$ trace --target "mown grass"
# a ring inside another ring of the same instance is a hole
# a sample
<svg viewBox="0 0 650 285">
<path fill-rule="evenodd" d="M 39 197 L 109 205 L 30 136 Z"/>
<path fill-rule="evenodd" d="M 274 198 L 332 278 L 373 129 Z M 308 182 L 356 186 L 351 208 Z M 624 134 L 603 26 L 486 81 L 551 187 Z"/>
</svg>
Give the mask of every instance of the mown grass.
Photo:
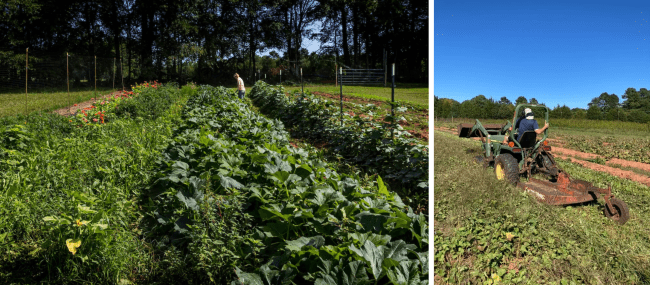
<svg viewBox="0 0 650 285">
<path fill-rule="evenodd" d="M 427 84 L 396 84 L 395 93 L 395 101 L 404 101 L 419 105 L 424 107 L 428 107 L 429 89 Z M 392 90 L 389 83 L 387 87 L 379 86 L 343 86 L 343 96 L 351 96 L 377 100 L 390 100 Z M 332 85 L 327 85 L 305 84 L 304 89 L 310 92 L 320 92 L 332 94 L 340 94 L 342 88 Z M 284 86 L 288 93 L 294 90 L 302 90 L 300 86 Z"/>
<path fill-rule="evenodd" d="M 98 88 L 96 92 L 87 88 L 70 90 L 69 95 L 66 89 L 63 91 L 59 88 L 55 89 L 44 89 L 30 92 L 26 94 L 23 92 L 0 93 L 0 117 L 19 115 L 25 115 L 37 111 L 41 111 L 46 112 L 88 100 L 91 98 L 107 94 L 117 90 L 109 88 Z"/>
<path fill-rule="evenodd" d="M 650 206 L 650 195 L 648 187 L 630 181 L 594 171 L 558 159 L 558 165 L 575 178 L 592 182 L 600 188 L 611 184 L 615 196 L 626 202 L 630 209 L 631 218 L 625 225 L 621 226 L 603 216 L 603 202 L 567 207 L 545 205 L 538 202 L 522 191 L 502 181 L 497 180 L 491 168 L 485 169 L 472 162 L 473 157 L 479 153 L 468 153 L 467 150 L 481 148 L 476 141 L 457 138 L 453 135 L 437 131 L 434 138 L 435 164 L 434 174 L 435 262 L 435 280 L 437 284 L 490 284 L 498 282 L 520 284 L 647 284 L 650 280 L 650 241 L 648 237 Z"/>
</svg>

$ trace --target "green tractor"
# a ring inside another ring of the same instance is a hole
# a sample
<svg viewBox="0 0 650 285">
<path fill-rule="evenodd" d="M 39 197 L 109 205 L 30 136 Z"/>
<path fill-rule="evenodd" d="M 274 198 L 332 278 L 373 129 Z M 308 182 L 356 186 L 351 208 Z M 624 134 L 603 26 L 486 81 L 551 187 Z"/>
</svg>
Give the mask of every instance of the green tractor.
<svg viewBox="0 0 650 285">
<path fill-rule="evenodd" d="M 544 119 L 548 122 L 550 110 L 546 106 L 531 104 L 517 104 L 512 121 L 502 125 L 482 125 L 478 119 L 475 124 L 458 124 L 458 133 L 459 137 L 469 138 L 476 137 L 480 139 L 484 155 L 476 156 L 476 161 L 480 163 L 485 167 L 494 167 L 496 177 L 500 180 L 505 180 L 512 184 L 517 186 L 534 195 L 539 201 L 553 205 L 563 205 L 578 204 L 596 200 L 601 197 L 605 202 L 604 215 L 623 225 L 629 218 L 629 210 L 626 204 L 611 194 L 611 187 L 605 188 L 599 188 L 586 181 L 572 179 L 568 174 L 559 168 L 551 152 L 551 148 L 548 144 L 548 129 L 544 130 L 540 139 L 535 131 L 527 131 L 523 133 L 516 139 L 518 134 L 517 115 L 521 109 L 527 107 L 545 110 Z M 543 174 L 547 179 L 543 180 L 532 178 L 536 174 Z M 521 175 L 526 178 L 525 182 L 521 182 Z"/>
</svg>

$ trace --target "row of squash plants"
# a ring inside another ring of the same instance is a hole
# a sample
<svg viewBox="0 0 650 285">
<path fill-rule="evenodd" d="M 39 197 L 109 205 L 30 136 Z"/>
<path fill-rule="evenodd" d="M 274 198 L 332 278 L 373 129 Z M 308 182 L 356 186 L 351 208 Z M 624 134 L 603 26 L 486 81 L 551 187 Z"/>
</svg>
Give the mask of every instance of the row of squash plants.
<svg viewBox="0 0 650 285">
<path fill-rule="evenodd" d="M 367 172 L 380 174 L 395 189 L 401 189 L 403 193 L 428 193 L 428 172 L 429 156 L 428 145 L 424 145 L 401 128 L 397 122 L 405 119 L 398 114 L 407 108 L 396 106 L 397 115 L 388 115 L 382 118 L 375 118 L 374 111 L 379 107 L 372 104 L 361 106 L 363 111 L 356 114 L 340 112 L 339 103 L 319 98 L 309 93 L 300 93 L 296 90 L 293 94 L 287 94 L 282 86 L 274 86 L 258 81 L 251 90 L 250 96 L 255 105 L 272 117 L 281 120 L 291 132 L 292 136 L 327 143 L 332 151 L 348 163 L 362 167 Z"/>
<path fill-rule="evenodd" d="M 140 204 L 147 216 L 140 222 L 143 233 L 165 264 L 166 272 L 177 282 L 189 284 L 219 283 L 226 284 L 426 284 L 428 279 L 428 217 L 424 214 L 416 214 L 396 193 L 389 191 L 380 176 L 370 180 L 358 176 L 339 173 L 313 150 L 295 148 L 289 144 L 289 134 L 280 120 L 266 118 L 254 111 L 231 90 L 220 87 L 200 86 L 197 95 L 190 98 L 182 111 L 182 119 L 171 142 L 158 161 L 155 182 L 141 195 Z"/>
</svg>

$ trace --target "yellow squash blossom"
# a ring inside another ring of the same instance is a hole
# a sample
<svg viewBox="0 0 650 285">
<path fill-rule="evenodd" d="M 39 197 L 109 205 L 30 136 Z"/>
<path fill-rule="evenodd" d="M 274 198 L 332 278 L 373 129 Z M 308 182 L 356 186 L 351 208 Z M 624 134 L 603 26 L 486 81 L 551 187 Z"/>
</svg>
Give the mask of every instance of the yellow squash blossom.
<svg viewBox="0 0 650 285">
<path fill-rule="evenodd" d="M 68 249 L 73 255 L 75 255 L 77 251 L 77 248 L 79 248 L 81 244 L 81 242 L 82 241 L 78 240 L 67 239 L 66 242 Z"/>
</svg>

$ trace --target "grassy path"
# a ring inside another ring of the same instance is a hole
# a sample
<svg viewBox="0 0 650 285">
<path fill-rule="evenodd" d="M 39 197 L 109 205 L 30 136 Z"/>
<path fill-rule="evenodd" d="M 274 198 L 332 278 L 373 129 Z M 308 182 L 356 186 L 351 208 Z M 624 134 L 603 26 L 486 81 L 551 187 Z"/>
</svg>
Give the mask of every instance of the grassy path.
<svg viewBox="0 0 650 285">
<path fill-rule="evenodd" d="M 429 102 L 429 89 L 427 84 L 396 84 L 395 93 L 395 100 L 407 102 L 428 108 Z M 377 100 L 390 100 L 391 98 L 392 89 L 390 86 L 386 87 L 380 86 L 343 86 L 343 95 Z M 320 92 L 339 95 L 341 91 L 341 88 L 333 85 L 306 85 L 304 88 L 305 92 Z M 302 90 L 301 86 L 295 87 L 285 87 L 288 93 L 294 90 Z"/>
<path fill-rule="evenodd" d="M 117 89 L 107 88 L 98 88 L 96 92 L 92 90 L 71 90 L 69 95 L 67 91 L 53 90 L 42 90 L 34 92 L 30 92 L 26 95 L 24 92 L 12 93 L 0 93 L 0 117 L 12 116 L 20 114 L 25 115 L 37 111 L 41 111 L 46 112 L 65 107 L 77 103 L 89 100 L 91 98 L 98 97 L 102 95 L 109 94 Z"/>
</svg>

